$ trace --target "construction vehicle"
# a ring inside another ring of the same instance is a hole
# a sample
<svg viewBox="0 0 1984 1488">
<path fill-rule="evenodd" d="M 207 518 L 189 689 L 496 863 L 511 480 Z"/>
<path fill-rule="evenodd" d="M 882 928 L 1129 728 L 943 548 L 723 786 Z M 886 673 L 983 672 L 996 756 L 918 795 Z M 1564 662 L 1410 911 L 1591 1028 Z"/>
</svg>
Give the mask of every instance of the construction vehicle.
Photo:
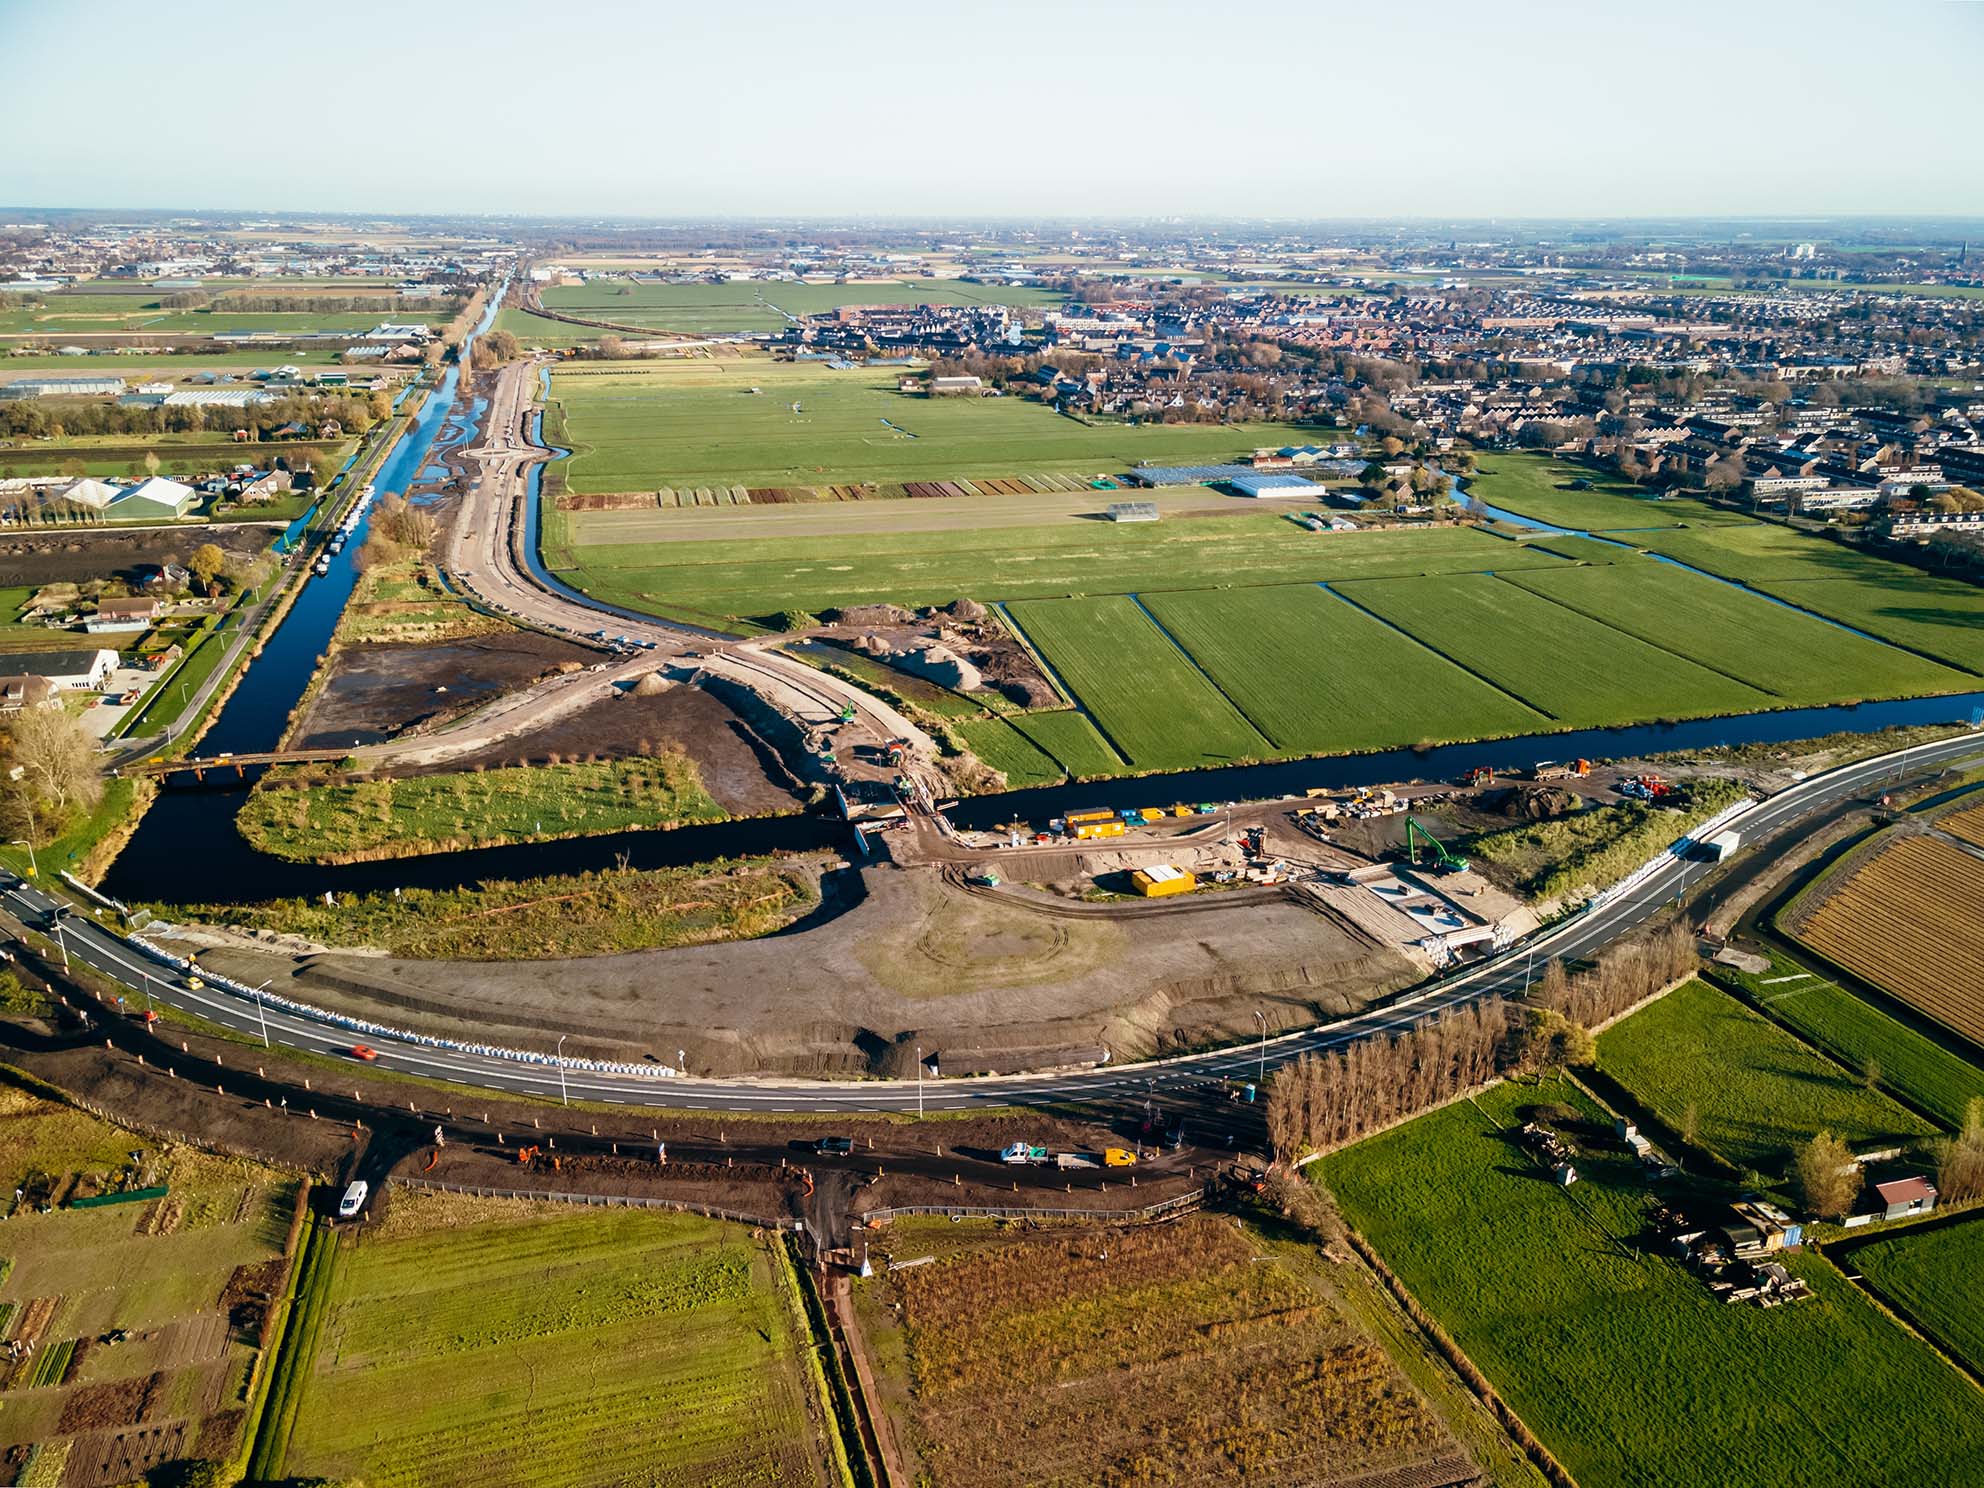
<svg viewBox="0 0 1984 1488">
<path fill-rule="evenodd" d="M 856 711 L 852 703 L 844 703 L 840 711 L 839 720 L 841 724 L 849 724 L 856 721 Z"/>
<path fill-rule="evenodd" d="M 1533 779 L 1540 782 L 1552 780 L 1583 777 L 1589 774 L 1592 763 L 1587 759 L 1581 758 L 1568 762 L 1539 761 L 1530 772 Z"/>
<path fill-rule="evenodd" d="M 1427 866 L 1441 872 L 1466 872 L 1469 867 L 1468 861 L 1449 852 L 1430 830 L 1409 814 L 1406 820 L 1406 843 L 1409 860 L 1415 868 L 1421 866 L 1420 852 L 1422 843 L 1427 851 Z"/>
<path fill-rule="evenodd" d="M 1019 1141 L 1006 1146 L 1001 1153 L 1001 1161 L 1007 1164 L 1045 1166 L 1050 1160 L 1050 1155 L 1047 1147 Z"/>
<path fill-rule="evenodd" d="M 893 766 L 901 766 L 906 760 L 911 742 L 904 738 L 895 738 L 888 741 L 886 748 L 888 763 Z"/>
<path fill-rule="evenodd" d="M 1484 765 L 1475 767 L 1467 772 L 1463 778 L 1463 784 L 1470 787 L 1492 786 L 1495 781 L 1494 768 Z"/>
<path fill-rule="evenodd" d="M 1000 875 L 990 868 L 968 875 L 967 882 L 972 885 L 990 888 L 995 888 L 1000 886 L 1002 882 Z"/>
<path fill-rule="evenodd" d="M 1619 794 L 1635 799 L 1648 801 L 1660 799 L 1673 793 L 1673 787 L 1658 774 L 1648 773 L 1622 779 L 1615 788 Z"/>
</svg>

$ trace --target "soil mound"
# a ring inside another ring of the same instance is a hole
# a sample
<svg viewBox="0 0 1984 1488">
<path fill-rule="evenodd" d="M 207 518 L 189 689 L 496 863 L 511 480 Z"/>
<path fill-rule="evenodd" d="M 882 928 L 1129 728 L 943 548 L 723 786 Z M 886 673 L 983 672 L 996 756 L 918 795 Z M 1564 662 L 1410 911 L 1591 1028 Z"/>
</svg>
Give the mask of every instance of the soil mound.
<svg viewBox="0 0 1984 1488">
<path fill-rule="evenodd" d="M 654 697 L 667 692 L 674 685 L 658 672 L 650 672 L 642 677 L 632 689 L 632 695 L 638 697 Z"/>
<path fill-rule="evenodd" d="M 975 624 L 983 622 L 989 616 L 985 606 L 972 599 L 961 597 L 945 609 L 944 613 L 957 621 Z"/>
<path fill-rule="evenodd" d="M 913 623 L 916 617 L 913 612 L 900 606 L 885 603 L 847 607 L 831 612 L 830 617 L 836 624 L 864 626 L 897 626 Z"/>
</svg>

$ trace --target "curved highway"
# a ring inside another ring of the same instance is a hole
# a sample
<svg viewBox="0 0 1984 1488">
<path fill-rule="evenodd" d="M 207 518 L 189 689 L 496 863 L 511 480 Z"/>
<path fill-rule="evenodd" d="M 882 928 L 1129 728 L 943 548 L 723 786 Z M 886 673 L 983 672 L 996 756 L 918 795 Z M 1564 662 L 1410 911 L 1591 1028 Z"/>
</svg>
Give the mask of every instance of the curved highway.
<svg viewBox="0 0 1984 1488">
<path fill-rule="evenodd" d="M 1485 964 L 1440 979 L 1359 1016 L 1252 1045 L 1140 1064 L 1052 1075 L 913 1081 L 821 1082 L 777 1078 L 716 1080 L 687 1077 L 611 1075 L 538 1063 L 363 1034 L 380 1066 L 413 1075 L 520 1094 L 712 1111 L 803 1112 L 908 1112 L 1133 1097 L 1192 1085 L 1212 1077 L 1242 1077 L 1308 1053 L 1403 1029 L 1442 1010 L 1493 994 L 1521 995 L 1532 969 L 1552 957 L 1586 958 L 1629 934 L 1711 871 L 1710 864 L 1676 857 L 1658 865 L 1629 892 L 1542 933 Z M 186 976 L 89 920 L 70 913 L 56 919 L 57 899 L 34 885 L 10 879 L 0 889 L 0 906 L 27 924 L 58 934 L 66 953 L 123 986 L 133 1013 L 148 997 L 254 1039 L 321 1054 L 347 1054 L 356 1039 L 348 1030 L 225 989 L 189 986 Z M 1851 764 L 1803 781 L 1754 806 L 1735 824 L 1749 843 L 1852 798 L 1873 794 L 1903 776 L 1943 767 L 1984 752 L 1984 733 L 1972 733 Z"/>
</svg>

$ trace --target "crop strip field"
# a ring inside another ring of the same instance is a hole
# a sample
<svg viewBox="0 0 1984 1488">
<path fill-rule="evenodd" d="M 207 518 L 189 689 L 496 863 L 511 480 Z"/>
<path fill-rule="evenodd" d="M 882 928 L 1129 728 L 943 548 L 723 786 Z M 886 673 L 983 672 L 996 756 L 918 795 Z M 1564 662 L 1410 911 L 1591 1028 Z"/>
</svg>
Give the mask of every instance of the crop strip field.
<svg viewBox="0 0 1984 1488">
<path fill-rule="evenodd" d="M 1984 1046 L 1984 901 L 1984 862 L 1957 846 L 1931 836 L 1898 838 L 1813 909 L 1797 932 L 1800 939 L 1831 960 L 1975 1043 Z"/>
<path fill-rule="evenodd" d="M 892 1356 L 884 1394 L 897 1397 L 902 1430 L 924 1481 L 938 1488 L 995 1488 L 1022 1482 L 1046 1488 L 1090 1488 L 1094 1484 L 1272 1483 L 1307 1488 L 1383 1473 L 1385 1483 L 1452 1483 L 1471 1475 L 1447 1430 L 1382 1351 L 1338 1315 L 1325 1294 L 1288 1260 L 1230 1221 L 1196 1215 L 1174 1225 L 1104 1233 L 931 1237 L 942 1252 L 933 1262 L 857 1284 L 878 1294 L 870 1305 Z"/>
<path fill-rule="evenodd" d="M 1671 1129 L 1685 1130 L 1692 1109 L 1699 1144 L 1736 1167 L 1780 1172 L 1794 1147 L 1824 1128 L 1852 1145 L 1885 1144 L 1930 1135 L 1928 1124 L 1726 993 L 1698 981 L 1687 984 L 1607 1031 L 1599 1040 L 1600 1068 L 1655 1112 Z"/>
<path fill-rule="evenodd" d="M 825 1449 L 814 1433 L 798 1337 L 765 1240 L 709 1220 L 621 1211 L 575 1213 L 496 1202 L 399 1193 L 385 1227 L 353 1242 L 336 1273 L 285 1466 L 290 1475 L 357 1476 L 381 1488 L 508 1484 L 572 1488 L 632 1483 L 822 1484 Z"/>
<path fill-rule="evenodd" d="M 1566 1082 L 1504 1084 L 1330 1156 L 1321 1167 L 1344 1212 L 1584 1488 L 1752 1488 L 1758 1483 L 1970 1481 L 1984 1455 L 1984 1418 L 1973 1386 L 1920 1341 L 1891 1321 L 1818 1255 L 1787 1256 L 1784 1263 L 1817 1294 L 1793 1306 L 1770 1309 L 1717 1303 L 1679 1263 L 1643 1243 L 1653 1198 L 1639 1169 L 1611 1136 L 1611 1118 Z M 1580 1150 L 1576 1186 L 1559 1188 L 1515 1145 L 1516 1130 L 1532 1109 L 1568 1106 Z"/>
</svg>

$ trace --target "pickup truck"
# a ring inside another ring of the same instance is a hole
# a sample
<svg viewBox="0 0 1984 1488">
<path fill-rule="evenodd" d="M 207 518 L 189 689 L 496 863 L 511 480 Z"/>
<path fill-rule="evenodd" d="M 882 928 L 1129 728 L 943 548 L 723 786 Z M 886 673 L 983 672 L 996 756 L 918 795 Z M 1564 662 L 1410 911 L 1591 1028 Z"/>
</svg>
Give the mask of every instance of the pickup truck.
<svg viewBox="0 0 1984 1488">
<path fill-rule="evenodd" d="M 1023 1142 L 1015 1142 L 1004 1148 L 1001 1154 L 1001 1159 L 1004 1163 L 1019 1165 L 1046 1165 L 1050 1160 L 1050 1155 L 1046 1146 L 1034 1145 Z"/>
</svg>

